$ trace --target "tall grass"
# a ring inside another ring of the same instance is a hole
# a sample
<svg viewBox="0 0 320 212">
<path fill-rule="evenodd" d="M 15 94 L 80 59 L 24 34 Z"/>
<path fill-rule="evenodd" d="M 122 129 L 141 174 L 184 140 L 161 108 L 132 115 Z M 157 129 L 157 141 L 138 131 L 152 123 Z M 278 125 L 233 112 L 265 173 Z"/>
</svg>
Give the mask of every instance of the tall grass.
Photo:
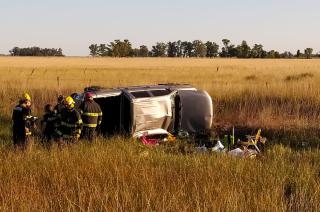
<svg viewBox="0 0 320 212">
<path fill-rule="evenodd" d="M 148 58 L 142 59 L 76 58 L 24 58 L 0 57 L 0 210 L 7 211 L 64 210 L 98 211 L 104 210 L 165 211 L 261 211 L 317 211 L 320 205 L 320 188 L 319 149 L 295 150 L 276 143 L 299 143 L 306 147 L 311 141 L 319 145 L 320 83 L 320 60 L 279 60 L 193 59 Z M 10 144 L 11 111 L 23 91 L 28 91 L 33 99 L 33 112 L 40 117 L 45 103 L 55 103 L 58 94 L 69 94 L 76 91 L 82 91 L 85 86 L 94 85 L 109 87 L 161 83 L 190 83 L 201 89 L 207 90 L 214 100 L 214 131 L 227 130 L 232 126 L 251 129 L 262 127 L 274 145 L 269 147 L 263 155 L 255 160 L 250 160 L 231 158 L 225 155 L 205 154 L 196 154 L 191 151 L 181 151 L 185 146 L 183 142 L 152 149 L 141 145 L 134 141 L 120 138 L 102 139 L 91 145 L 82 143 L 61 148 L 54 146 L 49 151 L 36 143 L 32 148 L 22 152 L 13 149 Z"/>
<path fill-rule="evenodd" d="M 0 188 L 0 210 L 30 211 L 39 210 L 59 211 L 71 210 L 92 211 L 111 210 L 166 211 L 240 211 L 281 211 L 285 210 L 300 211 L 315 211 L 320 207 L 319 166 L 320 159 L 319 151 L 293 152 L 281 146 L 276 146 L 270 149 L 263 157 L 256 160 L 245 160 L 232 158 L 222 155 L 186 155 L 167 153 L 165 148 L 150 149 L 132 141 L 125 142 L 121 139 L 116 139 L 96 143 L 92 145 L 86 144 L 75 145 L 61 149 L 54 147 L 50 152 L 35 146 L 31 151 L 23 152 L 15 152 L 2 147 L 0 151 L 0 175 L 1 179 Z"/>
</svg>

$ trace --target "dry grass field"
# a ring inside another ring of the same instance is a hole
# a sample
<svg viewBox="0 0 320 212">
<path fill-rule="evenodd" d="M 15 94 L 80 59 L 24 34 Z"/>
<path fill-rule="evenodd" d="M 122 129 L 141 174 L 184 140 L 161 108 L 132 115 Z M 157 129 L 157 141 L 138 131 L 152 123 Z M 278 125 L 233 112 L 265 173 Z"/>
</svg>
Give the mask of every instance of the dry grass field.
<svg viewBox="0 0 320 212">
<path fill-rule="evenodd" d="M 82 91 L 85 86 L 96 85 L 108 87 L 175 82 L 176 83 L 190 83 L 199 88 L 207 90 L 214 100 L 216 123 L 226 124 L 258 126 L 270 128 L 307 128 L 319 126 L 320 100 L 320 60 L 278 60 L 204 59 L 178 59 L 162 58 L 158 59 L 150 58 L 107 59 L 103 58 L 22 58 L 0 57 L 0 75 L 1 79 L 0 96 L 4 101 L 1 105 L 1 111 L 10 112 L 11 108 L 22 91 L 28 91 L 33 95 L 36 105 L 36 113 L 41 108 L 45 102 L 55 102 L 56 96 L 60 93 L 66 94 L 76 91 Z"/>
<path fill-rule="evenodd" d="M 285 211 L 319 211 L 320 193 L 320 151 L 316 148 L 310 148 L 319 145 L 320 107 L 320 60 L 267 60 L 212 59 L 129 58 L 125 59 L 97 58 L 38 58 L 0 57 L 0 180 L 0 210 L 10 211 L 77 210 L 84 211 L 109 210 L 126 211 L 201 211 Z M 251 130 L 262 127 L 271 144 L 265 153 L 255 160 L 248 160 L 231 158 L 224 155 L 203 155 L 182 153 L 183 141 L 169 146 L 152 149 L 140 145 L 130 140 L 115 138 L 100 141 L 95 144 L 79 144 L 61 149 L 55 147 L 49 151 L 37 145 L 25 152 L 14 151 L 10 145 L 10 122 L 11 111 L 23 91 L 27 91 L 32 95 L 34 104 L 34 114 L 41 115 L 45 103 L 54 103 L 58 94 L 68 94 L 82 91 L 84 87 L 91 85 L 110 87 L 162 83 L 190 83 L 199 88 L 207 90 L 214 100 L 214 131 L 226 130 L 232 127 Z M 309 148 L 298 149 L 301 143 Z"/>
</svg>

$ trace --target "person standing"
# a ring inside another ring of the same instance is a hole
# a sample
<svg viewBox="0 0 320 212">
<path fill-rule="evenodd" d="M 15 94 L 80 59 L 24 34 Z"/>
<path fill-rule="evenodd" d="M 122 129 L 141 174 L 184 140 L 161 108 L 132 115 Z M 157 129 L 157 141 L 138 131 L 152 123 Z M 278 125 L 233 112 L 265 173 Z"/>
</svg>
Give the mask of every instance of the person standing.
<svg viewBox="0 0 320 212">
<path fill-rule="evenodd" d="M 62 111 L 65 106 L 64 103 L 64 99 L 65 99 L 63 95 L 59 95 L 57 100 L 57 104 L 54 108 L 55 113 L 57 114 L 61 114 Z"/>
<path fill-rule="evenodd" d="M 54 110 L 53 106 L 51 104 L 47 104 L 45 107 L 45 113 L 41 122 L 43 130 L 43 135 L 42 142 L 45 144 L 47 144 L 51 142 L 55 139 L 57 138 L 56 132 L 58 121 L 58 117 Z"/>
<path fill-rule="evenodd" d="M 60 121 L 60 125 L 58 128 L 57 132 L 59 136 L 63 138 L 63 140 L 74 142 L 78 141 L 79 137 L 80 139 L 82 125 L 82 121 L 80 113 L 73 107 L 75 103 L 72 97 L 68 96 L 65 100 L 64 102 L 66 107 L 62 109 L 61 114 Z"/>
<path fill-rule="evenodd" d="M 28 93 L 24 93 L 22 98 L 20 99 L 19 103 L 13 110 L 12 116 L 13 126 L 12 131 L 13 129 L 13 142 L 15 146 L 19 146 L 23 148 L 25 148 L 28 143 L 30 137 L 32 133 L 31 132 L 31 128 L 33 123 L 29 120 L 32 118 L 31 111 L 31 98 L 29 94 Z"/>
<path fill-rule="evenodd" d="M 81 114 L 83 122 L 83 125 L 82 138 L 86 139 L 92 142 L 95 139 L 96 135 L 97 128 L 98 128 L 102 121 L 102 111 L 99 105 L 94 101 L 92 93 L 89 92 L 85 94 L 85 99 L 83 103 L 79 107 Z"/>
</svg>

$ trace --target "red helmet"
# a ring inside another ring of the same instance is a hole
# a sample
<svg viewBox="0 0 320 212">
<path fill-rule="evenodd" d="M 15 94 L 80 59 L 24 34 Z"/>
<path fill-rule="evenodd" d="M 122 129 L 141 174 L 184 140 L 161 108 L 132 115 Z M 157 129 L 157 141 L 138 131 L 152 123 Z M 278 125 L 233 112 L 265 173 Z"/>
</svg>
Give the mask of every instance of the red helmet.
<svg viewBox="0 0 320 212">
<path fill-rule="evenodd" d="M 93 98 L 93 94 L 91 92 L 87 92 L 85 95 L 85 98 L 88 99 Z"/>
</svg>

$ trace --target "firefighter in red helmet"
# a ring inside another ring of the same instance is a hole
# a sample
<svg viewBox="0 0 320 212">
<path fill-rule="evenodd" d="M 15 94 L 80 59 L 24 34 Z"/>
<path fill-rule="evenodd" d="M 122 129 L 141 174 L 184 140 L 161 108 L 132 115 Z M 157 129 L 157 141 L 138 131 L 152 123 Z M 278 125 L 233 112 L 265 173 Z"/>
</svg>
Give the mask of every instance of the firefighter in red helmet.
<svg viewBox="0 0 320 212">
<path fill-rule="evenodd" d="M 89 92 L 85 94 L 85 98 L 83 103 L 81 104 L 79 109 L 80 109 L 83 122 L 82 138 L 92 141 L 95 139 L 98 126 L 101 124 L 102 120 L 102 111 L 99 105 L 94 101 L 92 93 Z"/>
</svg>

